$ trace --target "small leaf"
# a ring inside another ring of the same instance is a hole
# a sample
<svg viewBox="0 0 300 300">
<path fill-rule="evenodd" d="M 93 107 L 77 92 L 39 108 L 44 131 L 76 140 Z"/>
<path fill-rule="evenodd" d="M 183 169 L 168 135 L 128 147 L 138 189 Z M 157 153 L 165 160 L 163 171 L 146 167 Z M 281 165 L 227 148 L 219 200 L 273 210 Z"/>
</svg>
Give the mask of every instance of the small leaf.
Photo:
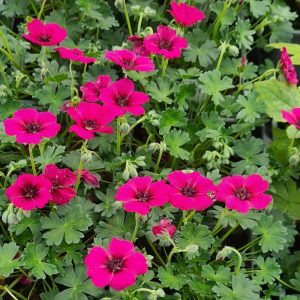
<svg viewBox="0 0 300 300">
<path fill-rule="evenodd" d="M 190 141 L 190 138 L 188 133 L 180 131 L 180 130 L 173 129 L 170 133 L 164 136 L 164 140 L 171 155 L 177 158 L 184 159 L 182 160 L 186 160 L 189 158 L 189 154 L 191 154 L 186 150 L 184 150 L 181 146 L 185 145 L 186 143 Z"/>
<path fill-rule="evenodd" d="M 10 274 L 14 272 L 14 270 L 21 266 L 23 264 L 20 262 L 20 258 L 15 258 L 16 255 L 19 249 L 15 242 L 10 242 L 12 243 L 7 243 L 0 247 L 0 275 L 4 277 L 9 277 Z"/>
<path fill-rule="evenodd" d="M 158 270 L 158 277 L 161 282 L 163 286 L 168 287 L 172 289 L 179 290 L 181 289 L 183 285 L 187 283 L 187 278 L 186 276 L 182 274 L 178 274 L 174 275 L 174 271 L 172 266 L 171 265 L 167 265 L 166 268 L 162 267 L 161 266 Z"/>
<path fill-rule="evenodd" d="M 261 256 L 260 256 L 256 259 L 256 263 L 259 268 L 260 269 L 256 271 L 256 275 L 255 280 L 260 284 L 264 284 L 268 283 L 270 284 L 280 277 L 280 275 L 282 272 L 280 266 L 276 261 L 275 258 L 268 257 L 265 259 Z"/>
</svg>

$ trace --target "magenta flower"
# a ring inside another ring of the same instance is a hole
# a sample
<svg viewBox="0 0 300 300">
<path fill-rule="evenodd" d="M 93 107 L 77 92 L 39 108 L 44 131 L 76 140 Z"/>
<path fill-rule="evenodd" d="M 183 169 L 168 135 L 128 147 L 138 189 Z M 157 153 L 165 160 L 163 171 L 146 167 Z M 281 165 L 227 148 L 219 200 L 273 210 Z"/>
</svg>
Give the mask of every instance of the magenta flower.
<svg viewBox="0 0 300 300">
<path fill-rule="evenodd" d="M 108 107 L 116 116 L 121 116 L 126 113 L 130 113 L 134 115 L 138 116 L 145 113 L 145 109 L 141 105 L 149 101 L 148 95 L 142 92 L 134 91 L 134 84 L 131 80 L 124 78 L 113 83 L 107 88 L 102 89 L 101 92 L 100 97 L 103 103 L 104 103 L 104 107 Z"/>
<path fill-rule="evenodd" d="M 47 204 L 51 197 L 50 190 L 53 184 L 49 180 L 41 176 L 36 176 L 29 174 L 21 174 L 17 179 L 13 185 L 6 189 L 5 193 L 10 202 L 12 202 L 15 206 L 24 210 L 31 210 L 37 208 L 43 208 Z"/>
<path fill-rule="evenodd" d="M 80 62 L 85 64 L 92 63 L 96 62 L 96 59 L 85 56 L 81 50 L 77 48 L 73 48 L 57 47 L 58 48 L 54 48 L 53 51 L 58 52 L 60 57 L 64 59 L 67 59 L 71 61 L 75 61 Z"/>
<path fill-rule="evenodd" d="M 111 126 L 104 126 L 113 120 L 115 116 L 110 110 L 97 104 L 93 103 L 82 102 L 76 107 L 71 107 L 65 112 L 77 123 L 70 127 L 69 132 L 75 132 L 80 138 L 87 139 L 91 139 L 94 137 L 94 133 L 98 132 L 101 133 L 106 133 L 110 134 L 114 132 Z"/>
<path fill-rule="evenodd" d="M 9 118 L 4 121 L 4 129 L 6 134 L 10 136 L 16 136 L 16 141 L 21 144 L 39 144 L 43 137 L 46 138 L 50 138 L 55 137 L 60 129 L 60 125 L 56 121 L 56 117 L 52 113 L 48 112 L 39 112 L 34 109 L 28 108 L 26 109 L 20 109 L 13 114 L 13 118 Z"/>
<path fill-rule="evenodd" d="M 101 75 L 93 82 L 86 82 L 84 85 L 80 87 L 81 92 L 83 93 L 82 98 L 84 100 L 88 102 L 96 102 L 101 100 L 100 97 L 100 93 L 103 88 L 109 87 L 111 83 L 111 79 L 109 75 Z"/>
<path fill-rule="evenodd" d="M 147 36 L 144 41 L 144 44 L 147 50 L 151 52 L 151 53 L 163 55 L 166 59 L 172 59 L 177 58 L 181 56 L 181 48 L 187 48 L 188 46 L 186 39 L 182 37 L 176 35 L 176 31 L 166 26 L 161 25 L 157 27 L 157 33 L 152 34 Z"/>
<path fill-rule="evenodd" d="M 150 53 L 146 48 L 144 44 L 144 38 L 136 35 L 132 35 L 134 36 L 129 36 L 128 39 L 132 44 L 133 47 L 132 50 L 135 54 L 142 56 L 149 56 L 150 54 Z"/>
<path fill-rule="evenodd" d="M 298 82 L 297 75 L 296 71 L 293 65 L 286 48 L 284 47 L 283 46 L 281 53 L 281 57 L 280 59 L 281 63 L 281 67 L 285 77 L 288 82 L 292 85 L 297 85 Z"/>
<path fill-rule="evenodd" d="M 138 56 L 133 52 L 126 49 L 122 49 L 124 50 L 119 50 L 107 51 L 105 54 L 105 58 L 115 63 L 123 68 L 127 70 L 134 70 L 142 72 L 150 72 L 152 71 L 156 68 L 150 58 L 142 56 Z"/>
<path fill-rule="evenodd" d="M 170 201 L 173 206 L 182 210 L 194 210 L 201 211 L 206 209 L 212 205 L 213 201 L 209 195 L 209 193 L 215 189 L 213 182 L 209 179 L 200 175 L 200 173 L 196 172 L 189 173 L 185 173 L 181 171 L 176 171 L 169 174 L 167 178 L 171 185 L 170 190 Z"/>
<path fill-rule="evenodd" d="M 136 277 L 145 273 L 148 271 L 147 260 L 143 254 L 134 250 L 134 246 L 131 242 L 113 237 L 108 246 L 108 249 L 98 246 L 92 248 L 85 258 L 84 262 L 87 267 L 87 275 L 92 281 L 95 286 L 102 288 L 108 285 L 115 290 L 119 291 L 135 284 Z"/>
<path fill-rule="evenodd" d="M 138 177 L 131 179 L 126 183 L 119 188 L 115 197 L 116 200 L 124 202 L 124 210 L 128 212 L 135 212 L 141 215 L 146 215 L 150 212 L 150 208 L 157 206 L 162 206 L 169 201 L 169 191 L 168 186 L 163 180 L 152 182 L 151 176 L 145 176 L 143 177 Z"/>
<path fill-rule="evenodd" d="M 39 19 L 35 19 L 33 20 L 27 24 L 28 34 L 22 34 L 23 37 L 33 43 L 43 46 L 51 46 L 56 45 L 62 42 L 66 38 L 67 34 L 67 30 L 54 23 L 42 23 Z"/>
<path fill-rule="evenodd" d="M 173 236 L 176 230 L 176 226 L 172 224 L 171 223 L 169 219 L 161 219 L 157 226 L 153 226 L 152 229 L 152 233 L 156 236 L 161 235 L 165 233 L 169 234 L 170 237 L 174 237 Z"/>
<path fill-rule="evenodd" d="M 41 176 L 51 181 L 52 185 L 50 192 L 51 193 L 51 197 L 50 201 L 60 205 L 68 203 L 76 194 L 75 190 L 71 187 L 76 183 L 76 177 L 73 172 L 66 168 L 60 169 L 54 164 L 46 165 L 44 172 Z"/>
<path fill-rule="evenodd" d="M 282 111 L 282 117 L 289 123 L 294 126 L 298 129 L 300 130 L 300 108 L 294 108 L 290 111 L 292 112 L 284 111 Z"/>
<path fill-rule="evenodd" d="M 190 6 L 184 3 L 178 3 L 174 1 L 170 3 L 172 9 L 167 12 L 170 12 L 174 18 L 177 24 L 180 24 L 186 27 L 192 26 L 194 24 L 202 20 L 206 17 L 204 13 L 193 6 Z"/>
<path fill-rule="evenodd" d="M 268 189 L 268 182 L 261 177 L 260 175 L 256 174 L 252 174 L 252 175 L 245 177 L 239 175 L 224 177 L 217 188 L 217 192 L 216 197 L 220 202 L 225 202 L 226 208 L 238 211 L 239 212 L 245 214 L 251 209 L 259 210 L 264 209 L 272 202 L 272 197 L 263 193 Z"/>
<path fill-rule="evenodd" d="M 81 173 L 81 180 L 85 183 L 91 186 L 99 188 L 99 176 L 95 174 L 90 172 L 87 170 L 83 169 Z M 78 173 L 78 171 L 75 171 L 75 175 L 79 174 Z"/>
</svg>

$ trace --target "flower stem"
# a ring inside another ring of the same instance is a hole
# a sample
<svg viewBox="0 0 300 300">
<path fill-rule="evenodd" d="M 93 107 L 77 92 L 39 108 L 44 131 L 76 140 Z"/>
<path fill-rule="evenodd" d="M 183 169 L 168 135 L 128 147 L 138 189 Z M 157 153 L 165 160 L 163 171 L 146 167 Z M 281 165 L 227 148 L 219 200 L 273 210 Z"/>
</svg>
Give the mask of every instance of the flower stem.
<svg viewBox="0 0 300 300">
<path fill-rule="evenodd" d="M 164 149 L 163 150 L 163 146 L 164 145 L 160 144 L 159 153 L 157 161 L 154 169 L 154 173 L 157 173 L 159 166 L 162 156 Z"/>
<path fill-rule="evenodd" d="M 131 242 L 134 242 L 136 238 L 136 235 L 138 231 L 139 225 L 139 216 L 136 212 L 135 215 L 135 227 L 131 238 Z"/>
<path fill-rule="evenodd" d="M 184 224 L 187 224 L 189 220 L 193 217 L 196 212 L 195 210 L 192 210 L 186 217 L 183 221 Z"/>
<path fill-rule="evenodd" d="M 29 152 L 31 165 L 33 173 L 36 177 L 37 173 L 34 161 L 33 151 L 34 145 L 29 145 Z"/>
<path fill-rule="evenodd" d="M 69 67 L 69 71 L 71 79 L 71 84 L 70 88 L 71 96 L 71 101 L 74 95 L 74 78 L 72 68 L 72 61 L 70 61 Z"/>
<path fill-rule="evenodd" d="M 227 240 L 227 237 L 239 227 L 239 225 L 235 225 L 237 226 L 233 227 L 224 234 L 221 239 L 222 243 L 226 238 Z"/>
<path fill-rule="evenodd" d="M 120 156 L 121 154 L 121 144 L 122 140 L 120 128 L 120 119 L 118 116 L 117 121 L 117 146 L 116 153 L 117 151 L 117 156 Z"/>
<path fill-rule="evenodd" d="M 252 247 L 257 243 L 258 243 L 261 238 L 262 237 L 257 237 L 257 238 L 249 242 L 240 248 L 239 247 L 238 251 L 242 251 L 243 249 L 243 252 L 247 251 L 248 249 Z"/>
<path fill-rule="evenodd" d="M 239 251 L 232 247 L 228 247 L 237 255 L 238 259 L 238 261 L 235 268 L 235 273 L 236 275 L 239 274 L 240 269 L 241 267 L 242 261 L 242 257 Z"/>
<path fill-rule="evenodd" d="M 77 178 L 75 186 L 75 192 L 77 192 L 79 187 L 82 171 L 83 167 L 83 163 L 82 156 L 84 150 L 85 150 L 87 142 L 89 141 L 87 140 L 86 139 L 82 146 L 80 152 L 80 158 L 79 165 L 77 171 Z"/>
<path fill-rule="evenodd" d="M 139 34 L 141 29 L 141 26 L 144 15 L 143 13 L 140 13 L 137 27 L 137 34 Z"/>
<path fill-rule="evenodd" d="M 287 283 L 279 278 L 276 279 L 280 282 L 280 283 L 284 285 L 290 289 L 294 290 L 298 292 L 300 292 L 300 290 Z"/>
<path fill-rule="evenodd" d="M 43 13 L 45 5 L 47 0 L 43 0 L 40 10 L 37 17 L 39 19 L 41 19 L 41 17 Z"/>
<path fill-rule="evenodd" d="M 133 35 L 133 33 L 129 17 L 126 5 L 125 0 L 123 0 L 122 3 L 124 13 L 128 29 L 129 33 L 129 35 Z"/>
<path fill-rule="evenodd" d="M 168 265 L 171 261 L 172 257 L 176 252 L 177 254 L 177 250 L 179 250 L 175 247 L 173 247 L 173 248 L 169 254 L 168 258 L 167 259 L 167 263 Z"/>
<path fill-rule="evenodd" d="M 229 43 L 225 42 L 221 44 L 221 50 L 218 60 L 216 68 L 217 71 L 220 67 L 223 59 L 223 57 L 227 49 L 228 45 L 228 44 Z"/>
<path fill-rule="evenodd" d="M 34 2 L 34 0 L 29 0 L 29 1 L 36 16 L 38 17 L 39 13 Z"/>
<path fill-rule="evenodd" d="M 161 263 L 164 267 L 165 265 L 165 263 L 160 255 L 154 245 L 151 241 L 151 240 L 146 237 L 148 243 L 153 251 L 157 258 Z"/>
<path fill-rule="evenodd" d="M 160 75 L 164 78 L 165 77 L 166 69 L 168 65 L 168 59 L 165 59 L 162 55 L 162 75 Z"/>
<path fill-rule="evenodd" d="M 187 212 L 186 211 L 182 211 L 182 215 L 177 225 L 177 229 L 179 230 L 182 224 L 184 219 L 185 219 Z"/>
</svg>

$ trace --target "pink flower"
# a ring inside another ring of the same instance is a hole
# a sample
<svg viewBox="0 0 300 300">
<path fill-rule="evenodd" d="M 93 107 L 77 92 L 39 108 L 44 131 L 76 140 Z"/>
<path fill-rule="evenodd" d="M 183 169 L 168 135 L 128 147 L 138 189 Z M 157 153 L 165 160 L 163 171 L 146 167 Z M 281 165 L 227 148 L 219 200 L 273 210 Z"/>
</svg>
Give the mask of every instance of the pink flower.
<svg viewBox="0 0 300 300">
<path fill-rule="evenodd" d="M 141 104 L 148 102 L 149 98 L 147 94 L 140 92 L 134 90 L 134 83 L 130 80 L 125 78 L 112 83 L 110 87 L 102 89 L 101 92 L 100 97 L 103 103 L 104 103 L 104 107 L 108 107 L 116 116 L 121 116 L 126 113 L 130 113 L 134 115 L 138 116 L 146 112 L 145 111 Z"/>
<path fill-rule="evenodd" d="M 76 183 L 76 177 L 73 172 L 66 168 L 60 169 L 54 164 L 50 164 L 45 167 L 44 174 L 40 175 L 52 182 L 52 187 L 50 191 L 51 195 L 50 201 L 60 205 L 68 203 L 76 194 L 75 190 L 71 187 Z"/>
<path fill-rule="evenodd" d="M 99 179 L 98 175 L 92 173 L 87 170 L 83 169 L 81 173 L 81 180 L 85 183 L 91 186 L 99 188 Z M 78 171 L 75 171 L 75 175 L 79 174 L 78 173 Z"/>
<path fill-rule="evenodd" d="M 13 185 L 6 189 L 5 193 L 10 202 L 12 202 L 15 206 L 24 210 L 31 210 L 37 208 L 43 208 L 47 204 L 51 197 L 50 190 L 52 186 L 51 182 L 47 179 L 41 176 L 36 176 L 29 174 L 21 174 L 17 179 Z"/>
<path fill-rule="evenodd" d="M 294 108 L 290 111 L 292 112 L 284 111 L 282 111 L 282 116 L 286 121 L 292 125 L 293 125 L 298 129 L 300 130 L 300 108 Z"/>
<path fill-rule="evenodd" d="M 132 35 L 134 36 L 129 36 L 128 39 L 133 45 L 133 49 L 132 50 L 135 54 L 143 56 L 149 56 L 150 54 L 150 53 L 146 48 L 144 44 L 144 38 L 136 35 Z"/>
<path fill-rule="evenodd" d="M 62 47 L 56 47 L 58 48 L 54 48 L 53 51 L 58 52 L 60 57 L 64 59 L 67 59 L 71 61 L 77 61 L 85 64 L 92 63 L 96 62 L 96 59 L 85 56 L 81 50 L 77 48 L 72 48 L 74 49 Z"/>
<path fill-rule="evenodd" d="M 106 59 L 111 61 L 115 63 L 123 68 L 127 70 L 134 70 L 142 72 L 148 72 L 152 71 L 156 68 L 155 67 L 152 61 L 147 57 L 142 56 L 138 56 L 133 52 L 126 49 L 122 49 L 124 50 L 119 50 L 107 51 L 105 54 Z"/>
<path fill-rule="evenodd" d="M 92 248 L 87 255 L 84 262 L 87 267 L 87 275 L 92 281 L 95 286 L 102 288 L 108 285 L 112 288 L 118 291 L 125 289 L 130 286 L 134 285 L 137 276 L 146 273 L 148 270 L 147 261 L 144 255 L 139 252 L 135 251 L 133 243 L 113 237 L 108 246 L 108 249 L 98 246 Z"/>
<path fill-rule="evenodd" d="M 96 102 L 101 100 L 100 97 L 100 93 L 103 88 L 109 87 L 111 83 L 111 79 L 110 76 L 106 75 L 101 75 L 93 82 L 86 82 L 80 89 L 83 94 L 82 99 L 88 102 Z"/>
<path fill-rule="evenodd" d="M 56 121 L 56 117 L 52 113 L 48 112 L 39 112 L 34 109 L 29 108 L 25 109 L 20 109 L 14 113 L 13 118 L 9 118 L 4 121 L 4 128 L 6 134 L 12 136 L 16 136 L 16 141 L 21 144 L 39 144 L 43 137 L 50 138 L 55 137 L 60 129 L 60 125 Z"/>
<path fill-rule="evenodd" d="M 138 177 L 131 179 L 126 183 L 119 188 L 115 197 L 116 200 L 124 202 L 124 210 L 128 212 L 136 212 L 142 215 L 146 215 L 150 212 L 150 208 L 157 206 L 162 206 L 169 201 L 168 185 L 162 180 L 153 182 L 151 176 L 147 176 L 143 177 Z"/>
<path fill-rule="evenodd" d="M 176 230 L 176 226 L 171 224 L 170 220 L 168 219 L 162 219 L 158 224 L 157 226 L 153 226 L 152 229 L 152 233 L 156 236 L 161 235 L 165 233 L 169 234 L 170 237 L 174 237 L 173 236 Z"/>
<path fill-rule="evenodd" d="M 70 127 L 69 132 L 74 132 L 80 137 L 84 139 L 91 139 L 94 137 L 94 133 L 98 132 L 111 134 L 113 131 L 112 127 L 105 125 L 112 121 L 116 116 L 108 109 L 97 104 L 93 103 L 82 102 L 76 107 L 78 108 L 72 107 L 67 110 L 68 115 L 77 123 Z"/>
<path fill-rule="evenodd" d="M 280 58 L 282 70 L 287 81 L 292 85 L 297 85 L 298 82 L 296 70 L 295 69 L 285 47 L 283 47 L 282 50 L 281 54 L 281 58 Z"/>
<path fill-rule="evenodd" d="M 157 27 L 157 33 L 152 34 L 147 36 L 144 41 L 144 44 L 147 50 L 151 52 L 151 53 L 163 55 L 166 59 L 172 59 L 177 58 L 181 56 L 181 48 L 187 48 L 188 46 L 186 39 L 182 37 L 176 36 L 176 31 L 166 26 L 161 25 Z"/>
<path fill-rule="evenodd" d="M 40 20 L 36 19 L 35 19 L 30 22 L 27 25 L 28 30 L 29 34 L 23 34 L 22 36 L 26 39 L 33 43 L 43 46 L 51 46 L 56 45 L 60 43 L 65 39 L 67 35 L 67 31 L 65 29 L 54 23 L 48 23 L 43 24 Z"/>
<path fill-rule="evenodd" d="M 190 6 L 184 3 L 178 3 L 173 1 L 170 5 L 171 5 L 171 11 L 169 11 L 172 15 L 177 23 L 182 25 L 186 27 L 192 26 L 194 24 L 200 21 L 206 17 L 204 13 L 193 6 Z"/>
<path fill-rule="evenodd" d="M 217 192 L 216 197 L 219 201 L 224 202 L 227 208 L 237 211 L 244 214 L 248 212 L 252 208 L 257 210 L 264 209 L 271 203 L 272 197 L 263 193 L 268 189 L 268 182 L 262 179 L 260 175 L 256 174 L 252 174 L 252 175 L 245 177 L 239 175 L 224 177 L 217 188 Z"/>
<path fill-rule="evenodd" d="M 194 210 L 201 211 L 206 209 L 212 205 L 213 201 L 208 194 L 215 189 L 213 182 L 209 179 L 202 176 L 198 172 L 186 173 L 179 171 L 175 171 L 168 175 L 167 178 L 171 185 L 170 190 L 170 201 L 173 206 L 182 210 Z"/>
</svg>

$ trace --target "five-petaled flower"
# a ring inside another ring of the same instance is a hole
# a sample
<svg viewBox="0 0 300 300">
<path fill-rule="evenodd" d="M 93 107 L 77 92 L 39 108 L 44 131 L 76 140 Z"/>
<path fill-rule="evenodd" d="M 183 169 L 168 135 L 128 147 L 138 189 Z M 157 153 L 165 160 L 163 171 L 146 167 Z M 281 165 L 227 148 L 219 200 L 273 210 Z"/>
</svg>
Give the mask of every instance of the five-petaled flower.
<svg viewBox="0 0 300 300">
<path fill-rule="evenodd" d="M 108 246 L 108 249 L 98 246 L 92 248 L 87 255 L 84 261 L 87 268 L 87 275 L 92 281 L 95 286 L 102 288 L 108 285 L 115 290 L 119 291 L 135 284 L 136 277 L 145 273 L 148 271 L 147 260 L 143 254 L 134 250 L 134 246 L 131 242 L 113 237 Z"/>
<path fill-rule="evenodd" d="M 121 116 L 126 113 L 130 113 L 134 115 L 138 116 L 144 113 L 145 111 L 141 105 L 149 101 L 148 95 L 142 92 L 134 91 L 134 83 L 130 80 L 125 78 L 117 81 L 113 83 L 107 88 L 102 89 L 100 96 L 101 100 L 104 104 L 104 107 L 108 107 L 116 116 Z"/>
<path fill-rule="evenodd" d="M 105 54 L 105 58 L 115 63 L 123 68 L 127 70 L 133 70 L 143 72 L 149 72 L 154 71 L 155 67 L 153 63 L 150 58 L 143 56 L 139 56 L 135 53 L 129 50 L 125 49 L 121 50 L 119 50 L 107 51 Z"/>
<path fill-rule="evenodd" d="M 199 172 L 185 173 L 182 171 L 175 171 L 166 176 L 170 184 L 170 201 L 173 206 L 182 210 L 194 210 L 201 211 L 206 209 L 212 205 L 213 201 L 208 193 L 215 190 L 215 186 L 211 180 L 207 178 L 202 176 Z"/>
<path fill-rule="evenodd" d="M 292 112 L 284 111 L 282 111 L 282 117 L 289 123 L 294 126 L 298 129 L 300 130 L 300 108 L 294 108 L 290 111 Z"/>
<path fill-rule="evenodd" d="M 37 208 L 43 208 L 47 204 L 51 197 L 50 190 L 53 184 L 49 180 L 41 176 L 35 176 L 31 174 L 23 174 L 18 176 L 17 180 L 10 187 L 6 189 L 5 193 L 10 202 L 12 202 L 15 206 L 24 210 L 31 210 Z"/>
<path fill-rule="evenodd" d="M 172 59 L 177 58 L 181 56 L 181 49 L 187 48 L 188 46 L 186 39 L 177 35 L 175 30 L 167 26 L 161 25 L 157 27 L 157 33 L 152 34 L 147 36 L 144 40 L 144 44 L 147 50 L 152 53 L 161 55 L 168 59 Z"/>
<path fill-rule="evenodd" d="M 135 35 L 131 36 L 129 36 L 128 39 L 132 44 L 132 51 L 138 55 L 145 56 L 149 56 L 150 54 L 150 53 L 146 48 L 144 44 L 144 37 L 139 36 Z"/>
<path fill-rule="evenodd" d="M 161 235 L 166 233 L 169 234 L 170 237 L 174 237 L 172 236 L 174 235 L 176 230 L 176 226 L 170 223 L 172 222 L 168 219 L 161 219 L 157 226 L 153 226 L 152 229 L 152 233 L 156 236 Z"/>
<path fill-rule="evenodd" d="M 106 133 L 110 134 L 113 133 L 113 128 L 109 126 L 105 126 L 109 123 L 115 118 L 115 115 L 107 108 L 94 103 L 81 102 L 76 108 L 74 107 L 69 108 L 66 112 L 76 123 L 69 128 L 69 132 L 74 132 L 80 137 L 84 139 L 91 139 L 94 137 L 94 133 Z"/>
<path fill-rule="evenodd" d="M 29 41 L 36 44 L 43 46 L 51 46 L 56 45 L 64 41 L 67 35 L 67 31 L 66 30 L 55 23 L 42 23 L 39 19 L 35 19 L 30 22 L 27 25 L 28 30 L 28 34 L 23 34 L 22 36 Z"/>
<path fill-rule="evenodd" d="M 169 201 L 168 185 L 163 180 L 152 182 L 151 176 L 146 176 L 142 177 L 138 177 L 131 179 L 126 183 L 119 188 L 115 197 L 116 200 L 124 202 L 124 210 L 128 212 L 135 212 L 141 215 L 146 215 L 150 212 L 150 208 L 157 206 L 162 206 Z"/>
<path fill-rule="evenodd" d="M 284 47 L 283 46 L 281 53 L 280 61 L 282 70 L 287 81 L 292 85 L 297 85 L 298 82 L 297 75 L 296 71 L 293 65 L 286 48 Z"/>
<path fill-rule="evenodd" d="M 172 9 L 168 11 L 171 13 L 175 20 L 177 24 L 181 24 L 182 26 L 187 27 L 191 26 L 196 23 L 204 19 L 205 18 L 205 14 L 201 11 L 196 8 L 196 7 L 188 5 L 185 3 L 178 3 L 174 1 L 170 2 L 171 8 Z"/>
<path fill-rule="evenodd" d="M 57 133 L 60 129 L 60 125 L 56 121 L 56 117 L 52 113 L 48 112 L 39 112 L 34 109 L 28 108 L 26 109 L 20 109 L 13 114 L 13 118 L 9 118 L 4 121 L 4 129 L 6 134 L 12 136 L 16 136 L 16 141 L 21 144 L 39 144 L 43 138 L 50 138 L 55 137 Z"/>
<path fill-rule="evenodd" d="M 58 48 L 54 48 L 53 51 L 58 52 L 59 56 L 64 59 L 67 59 L 71 61 L 75 61 L 80 62 L 85 64 L 92 63 L 96 62 L 96 60 L 97 59 L 85 56 L 84 56 L 83 52 L 79 49 L 78 48 L 74 48 L 56 47 Z"/>
<path fill-rule="evenodd" d="M 100 75 L 95 81 L 91 82 L 86 82 L 82 87 L 81 85 L 80 90 L 83 94 L 82 93 L 82 98 L 84 101 L 91 102 L 96 102 L 101 100 L 100 97 L 100 93 L 102 89 L 108 87 L 111 83 L 111 79 L 109 75 Z"/>
<path fill-rule="evenodd" d="M 272 196 L 263 193 L 268 189 L 268 182 L 261 177 L 261 176 L 257 174 L 253 174 L 246 177 L 240 176 L 241 175 L 230 176 L 222 178 L 221 183 L 217 187 L 216 198 L 220 201 L 225 203 L 226 208 L 234 210 L 244 214 L 248 212 L 252 209 L 258 210 L 267 208 L 267 207 L 272 201 Z"/>
<path fill-rule="evenodd" d="M 51 181 L 52 185 L 51 190 L 50 188 L 51 197 L 50 201 L 60 205 L 68 203 L 76 194 L 74 188 L 72 187 L 76 182 L 76 177 L 72 171 L 66 168 L 60 169 L 54 164 L 49 164 L 51 165 L 46 165 L 44 172 L 41 176 Z"/>
</svg>

